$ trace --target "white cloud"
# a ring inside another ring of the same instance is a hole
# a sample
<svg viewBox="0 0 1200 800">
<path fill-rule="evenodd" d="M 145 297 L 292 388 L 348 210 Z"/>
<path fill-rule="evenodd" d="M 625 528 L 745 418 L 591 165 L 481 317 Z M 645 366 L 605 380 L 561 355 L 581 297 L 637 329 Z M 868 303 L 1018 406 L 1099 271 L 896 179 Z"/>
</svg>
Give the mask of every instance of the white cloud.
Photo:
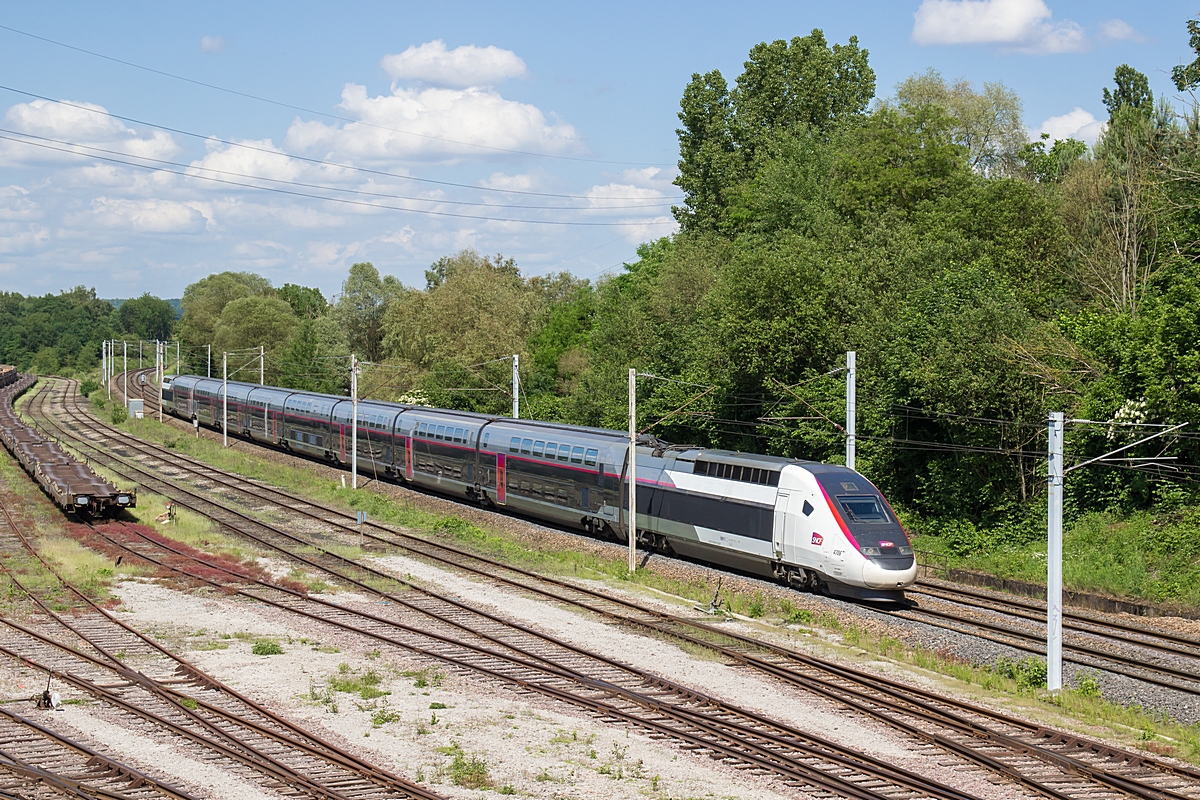
<svg viewBox="0 0 1200 800">
<path fill-rule="evenodd" d="M 1040 53 L 1080 52 L 1088 48 L 1088 38 L 1079 24 L 1069 20 L 1051 22 L 1052 12 L 1043 0 L 924 0 L 914 16 L 913 40 L 920 45 L 951 44 L 1001 44 L 1019 52 Z"/>
<path fill-rule="evenodd" d="M 207 227 L 206 215 L 194 204 L 164 200 L 131 200 L 101 196 L 92 201 L 91 216 L 96 223 L 108 227 L 127 229 L 139 232 L 166 233 L 200 233 Z"/>
<path fill-rule="evenodd" d="M 1078 106 L 1066 114 L 1051 117 L 1043 121 L 1035 133 L 1034 139 L 1042 133 L 1047 133 L 1052 141 L 1070 138 L 1079 139 L 1092 146 L 1107 125 L 1098 119 L 1094 115 Z"/>
<path fill-rule="evenodd" d="M 307 254 L 307 264 L 319 269 L 348 268 L 362 248 L 362 242 L 343 243 L 332 241 L 316 241 L 308 243 L 306 248 Z"/>
<path fill-rule="evenodd" d="M 386 55 L 381 61 L 381 65 L 393 80 L 410 80 L 438 86 L 462 88 L 473 86 L 493 86 L 509 78 L 524 77 L 528 74 L 525 62 L 513 52 L 493 46 L 483 47 L 468 45 L 448 50 L 441 39 L 411 47 L 399 54 Z"/>
<path fill-rule="evenodd" d="M 206 35 L 201 38 L 200 43 L 200 51 L 206 53 L 219 52 L 225 50 L 227 46 L 227 42 L 223 37 L 217 36 L 210 36 Z"/>
<path fill-rule="evenodd" d="M 393 231 L 378 237 L 378 241 L 398 245 L 402 247 L 408 248 L 415 235 L 415 231 L 408 225 L 398 230 Z"/>
<path fill-rule="evenodd" d="M 506 99 L 493 89 L 476 87 L 464 89 L 431 88 L 418 90 L 395 88 L 392 94 L 369 97 L 364 86 L 349 83 L 343 91 L 341 108 L 362 121 L 339 126 L 313 121 L 294 121 L 288 132 L 284 147 L 294 150 L 317 150 L 344 159 L 388 160 L 404 158 L 499 155 L 501 150 L 518 150 L 557 154 L 580 150 L 581 138 L 571 124 L 548 119 L 536 106 Z"/>
<path fill-rule="evenodd" d="M 1120 19 L 1113 19 L 1100 24 L 1100 38 L 1109 41 L 1125 41 L 1142 42 L 1146 41 L 1146 37 L 1139 32 L 1128 23 Z"/>
<path fill-rule="evenodd" d="M 29 198 L 29 191 L 21 186 L 12 185 L 5 187 L 0 187 L 0 222 L 26 221 L 41 218 L 42 212 L 38 205 Z"/>
<path fill-rule="evenodd" d="M 495 172 L 487 178 L 481 181 L 480 185 L 487 188 L 520 191 L 528 191 L 534 188 L 535 184 L 534 177 L 530 174 L 509 175 L 503 172 Z"/>
<path fill-rule="evenodd" d="M 34 224 L 28 225 L 0 225 L 0 254 L 10 254 L 23 253 L 38 249 L 48 243 L 50 238 L 49 231 L 42 226 Z"/>
<path fill-rule="evenodd" d="M 630 206 L 651 205 L 654 200 L 662 201 L 664 195 L 656 189 L 636 186 L 631 184 L 609 183 L 610 184 L 593 186 L 587 193 L 590 208 L 599 210 L 612 209 L 618 209 L 627 214 L 632 210 Z M 662 211 L 661 206 L 646 210 L 652 213 Z"/>
<path fill-rule="evenodd" d="M 10 107 L 4 115 L 5 127 L 34 136 L 79 145 L 88 145 L 129 155 L 168 160 L 179 152 L 179 146 L 170 134 L 159 130 L 152 130 L 144 136 L 108 114 L 102 106 L 84 102 L 58 103 L 39 99 Z M 0 163 L 36 163 L 62 161 L 80 162 L 79 158 L 70 153 L 90 154 L 88 150 L 44 141 L 39 143 L 67 150 L 67 152 L 5 141 L 0 149 Z"/>
</svg>

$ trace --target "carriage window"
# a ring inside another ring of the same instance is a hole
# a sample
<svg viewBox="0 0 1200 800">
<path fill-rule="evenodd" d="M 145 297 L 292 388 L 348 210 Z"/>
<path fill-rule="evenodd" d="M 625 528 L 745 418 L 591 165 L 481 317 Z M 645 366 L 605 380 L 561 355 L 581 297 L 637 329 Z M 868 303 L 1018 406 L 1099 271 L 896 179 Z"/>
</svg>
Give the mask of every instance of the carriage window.
<svg viewBox="0 0 1200 800">
<path fill-rule="evenodd" d="M 514 453 L 519 452 L 520 446 L 520 437 L 513 437 L 510 442 L 510 452 Z"/>
<path fill-rule="evenodd" d="M 543 455 L 545 443 L 542 441 L 535 441 L 532 451 L 532 454 L 539 457 Z"/>
<path fill-rule="evenodd" d="M 482 441 L 483 447 L 487 447 L 490 434 L 491 433 L 484 433 Z"/>
<path fill-rule="evenodd" d="M 598 455 L 598 449 L 587 449 L 585 456 L 585 465 L 596 466 Z"/>
<path fill-rule="evenodd" d="M 465 442 L 465 434 L 463 428 L 455 428 L 455 441 L 461 442 Z"/>
<path fill-rule="evenodd" d="M 556 456 L 557 444 L 553 442 L 551 442 L 546 445 L 545 454 L 546 458 L 553 460 Z"/>
<path fill-rule="evenodd" d="M 560 461 L 566 461 L 569 459 L 570 451 L 570 446 L 567 444 L 562 444 L 559 448 L 559 452 L 558 457 Z"/>
<path fill-rule="evenodd" d="M 521 445 L 521 453 L 530 455 L 533 441 L 532 439 L 523 439 Z"/>
<path fill-rule="evenodd" d="M 416 431 L 416 435 L 421 436 L 425 436 L 427 431 L 427 423 L 420 423 Z"/>
<path fill-rule="evenodd" d="M 571 463 L 583 463 L 584 447 L 574 447 L 571 454 Z"/>
<path fill-rule="evenodd" d="M 445 426 L 439 425 L 436 430 L 435 438 L 439 440 L 444 440 L 445 436 Z"/>
</svg>

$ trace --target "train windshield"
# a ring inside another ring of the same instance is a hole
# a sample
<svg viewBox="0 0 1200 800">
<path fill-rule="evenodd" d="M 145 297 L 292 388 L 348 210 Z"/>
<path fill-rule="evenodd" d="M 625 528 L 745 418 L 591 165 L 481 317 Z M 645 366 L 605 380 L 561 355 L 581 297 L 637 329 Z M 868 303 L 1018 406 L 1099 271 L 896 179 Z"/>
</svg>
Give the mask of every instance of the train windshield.
<svg viewBox="0 0 1200 800">
<path fill-rule="evenodd" d="M 888 523 L 892 521 L 880 498 L 868 495 L 858 495 L 854 496 L 840 495 L 838 499 L 839 504 L 851 521 L 861 523 Z"/>
</svg>

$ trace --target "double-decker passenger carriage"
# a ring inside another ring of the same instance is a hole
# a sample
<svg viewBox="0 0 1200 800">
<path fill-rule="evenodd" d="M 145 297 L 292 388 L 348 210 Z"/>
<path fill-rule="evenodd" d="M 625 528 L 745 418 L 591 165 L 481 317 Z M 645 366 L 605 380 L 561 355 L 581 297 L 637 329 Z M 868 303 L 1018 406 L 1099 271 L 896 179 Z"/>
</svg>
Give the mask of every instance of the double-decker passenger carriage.
<svg viewBox="0 0 1200 800">
<path fill-rule="evenodd" d="M 228 385 L 228 433 L 347 466 L 354 457 L 361 475 L 389 479 L 507 509 L 533 518 L 627 541 L 628 439 L 623 432 L 368 400 L 358 402 L 357 454 L 353 447 L 353 403 L 347 398 L 230 381 Z M 664 553 L 675 553 L 779 580 L 796 588 L 868 599 L 899 601 L 917 573 L 909 540 L 883 495 L 863 476 L 843 466 L 736 452 L 670 445 L 650 436 L 641 437 L 637 455 L 637 524 L 639 544 Z M 174 415 L 221 429 L 222 381 L 181 375 L 164 382 L 164 408 Z"/>
</svg>

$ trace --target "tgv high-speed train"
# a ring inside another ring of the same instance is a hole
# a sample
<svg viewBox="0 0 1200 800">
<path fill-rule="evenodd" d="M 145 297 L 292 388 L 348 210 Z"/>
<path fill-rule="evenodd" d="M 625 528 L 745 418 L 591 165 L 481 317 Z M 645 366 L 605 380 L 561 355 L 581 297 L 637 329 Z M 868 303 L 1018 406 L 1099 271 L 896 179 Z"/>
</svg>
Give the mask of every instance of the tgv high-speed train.
<svg viewBox="0 0 1200 800">
<path fill-rule="evenodd" d="M 843 466 L 720 450 L 673 446 L 643 435 L 637 448 L 637 532 L 640 545 L 665 553 L 675 553 L 779 580 L 796 588 L 872 600 L 900 600 L 917 575 L 914 556 L 906 534 L 883 495 L 863 476 Z M 535 518 L 627 541 L 628 437 L 619 431 L 500 417 L 363 399 L 358 405 L 357 469 L 364 476 L 389 479 L 507 509 Z M 220 380 L 187 375 L 166 378 L 162 391 L 164 409 L 178 417 L 221 430 L 222 405 L 227 402 L 227 431 L 254 441 L 346 465 L 352 455 L 352 402 L 348 398 L 231 381 L 225 399 Z"/>
</svg>

